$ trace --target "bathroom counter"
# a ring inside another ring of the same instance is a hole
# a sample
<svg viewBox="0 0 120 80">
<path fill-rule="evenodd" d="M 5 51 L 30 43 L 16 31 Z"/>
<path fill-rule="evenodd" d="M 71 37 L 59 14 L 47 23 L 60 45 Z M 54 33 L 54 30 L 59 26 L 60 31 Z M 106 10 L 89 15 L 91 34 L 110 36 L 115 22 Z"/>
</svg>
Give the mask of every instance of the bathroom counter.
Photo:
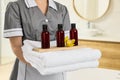
<svg viewBox="0 0 120 80">
<path fill-rule="evenodd" d="M 120 43 L 116 42 L 112 42 L 100 41 L 86 40 L 84 40 L 80 39 L 79 42 L 80 44 L 86 46 L 87 47 L 96 48 L 100 50 L 101 50 L 102 56 L 100 60 L 100 64 L 99 67 L 101 68 L 112 69 L 116 70 L 120 70 L 120 49 L 119 51 L 120 47 Z"/>
</svg>

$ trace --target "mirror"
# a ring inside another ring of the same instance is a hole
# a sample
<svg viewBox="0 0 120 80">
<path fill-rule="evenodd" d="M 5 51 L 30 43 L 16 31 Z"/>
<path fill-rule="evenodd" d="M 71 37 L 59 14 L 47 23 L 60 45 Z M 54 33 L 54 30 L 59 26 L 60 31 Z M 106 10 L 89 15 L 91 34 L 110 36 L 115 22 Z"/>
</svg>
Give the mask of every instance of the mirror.
<svg viewBox="0 0 120 80">
<path fill-rule="evenodd" d="M 107 11 L 109 7 L 110 1 L 111 0 L 73 0 L 73 6 L 74 10 L 78 16 L 88 21 L 93 21 L 103 16 Z"/>
</svg>

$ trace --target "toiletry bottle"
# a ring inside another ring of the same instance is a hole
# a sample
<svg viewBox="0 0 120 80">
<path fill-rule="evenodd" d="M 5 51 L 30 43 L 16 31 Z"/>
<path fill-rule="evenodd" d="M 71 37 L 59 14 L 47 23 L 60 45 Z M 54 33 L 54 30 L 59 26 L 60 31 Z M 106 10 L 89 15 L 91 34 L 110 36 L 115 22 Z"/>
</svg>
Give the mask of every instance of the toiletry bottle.
<svg viewBox="0 0 120 80">
<path fill-rule="evenodd" d="M 56 33 L 56 37 L 57 47 L 64 47 L 65 45 L 64 40 L 64 36 L 63 25 L 62 24 L 58 24 L 58 29 Z"/>
<path fill-rule="evenodd" d="M 45 49 L 46 48 L 50 48 L 50 40 L 49 33 L 47 29 L 47 25 L 45 23 L 43 26 L 43 30 L 41 34 L 41 48 Z"/>
<path fill-rule="evenodd" d="M 76 28 L 76 24 L 74 23 L 71 24 L 70 35 L 70 39 L 75 39 L 75 46 L 79 45 L 78 44 L 78 32 Z"/>
</svg>

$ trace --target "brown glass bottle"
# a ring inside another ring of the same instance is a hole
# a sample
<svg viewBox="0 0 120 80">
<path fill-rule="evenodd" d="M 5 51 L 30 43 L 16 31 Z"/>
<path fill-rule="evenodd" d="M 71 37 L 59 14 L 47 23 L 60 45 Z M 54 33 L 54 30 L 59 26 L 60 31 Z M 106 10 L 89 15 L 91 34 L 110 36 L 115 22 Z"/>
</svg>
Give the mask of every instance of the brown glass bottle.
<svg viewBox="0 0 120 80">
<path fill-rule="evenodd" d="M 58 29 L 56 33 L 56 37 L 57 47 L 64 47 L 65 45 L 64 40 L 64 36 L 63 25 L 62 24 L 58 24 Z"/>
<path fill-rule="evenodd" d="M 43 30 L 41 34 L 41 48 L 45 48 L 43 49 L 47 48 L 50 48 L 50 40 L 49 33 L 47 29 L 47 25 L 45 23 L 43 26 Z"/>
<path fill-rule="evenodd" d="M 71 26 L 70 35 L 70 39 L 75 39 L 75 46 L 78 45 L 78 32 L 76 28 L 76 24 L 74 23 L 72 23 Z"/>
</svg>

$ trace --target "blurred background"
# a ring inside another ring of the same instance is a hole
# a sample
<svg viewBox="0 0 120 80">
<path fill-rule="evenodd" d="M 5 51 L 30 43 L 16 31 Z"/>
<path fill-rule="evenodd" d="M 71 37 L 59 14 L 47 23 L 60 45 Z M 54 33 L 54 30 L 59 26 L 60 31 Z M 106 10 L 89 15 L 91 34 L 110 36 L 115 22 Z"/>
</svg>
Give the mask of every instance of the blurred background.
<svg viewBox="0 0 120 80">
<path fill-rule="evenodd" d="M 79 79 L 88 80 L 120 80 L 120 49 L 120 5 L 120 0 L 54 0 L 61 3 L 67 6 L 69 12 L 71 23 L 76 23 L 79 34 L 78 33 L 79 40 L 81 45 L 85 45 L 89 47 L 96 48 L 100 49 L 102 52 L 102 58 L 100 61 L 100 68 L 92 69 L 85 69 L 72 72 L 68 73 L 67 76 L 68 74 L 67 80 L 81 80 Z M 15 57 L 10 47 L 10 44 L 8 39 L 3 38 L 4 19 L 4 15 L 8 2 L 12 1 L 16 1 L 14 0 L 0 0 L 0 80 L 8 80 L 15 58 Z"/>
</svg>

